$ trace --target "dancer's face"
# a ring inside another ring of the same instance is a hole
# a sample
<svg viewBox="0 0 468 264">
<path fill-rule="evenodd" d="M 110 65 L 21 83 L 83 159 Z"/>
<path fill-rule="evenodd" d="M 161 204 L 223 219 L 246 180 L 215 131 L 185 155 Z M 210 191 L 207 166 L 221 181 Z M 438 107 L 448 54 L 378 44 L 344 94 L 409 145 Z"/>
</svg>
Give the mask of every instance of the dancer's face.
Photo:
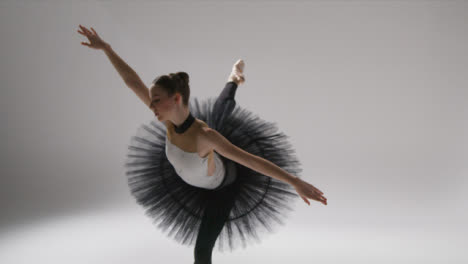
<svg viewBox="0 0 468 264">
<path fill-rule="evenodd" d="M 150 107 L 159 121 L 163 122 L 171 119 L 173 111 L 179 102 L 182 98 L 179 93 L 174 94 L 173 96 L 169 97 L 166 91 L 157 85 L 153 85 L 150 90 L 151 103 Z"/>
</svg>

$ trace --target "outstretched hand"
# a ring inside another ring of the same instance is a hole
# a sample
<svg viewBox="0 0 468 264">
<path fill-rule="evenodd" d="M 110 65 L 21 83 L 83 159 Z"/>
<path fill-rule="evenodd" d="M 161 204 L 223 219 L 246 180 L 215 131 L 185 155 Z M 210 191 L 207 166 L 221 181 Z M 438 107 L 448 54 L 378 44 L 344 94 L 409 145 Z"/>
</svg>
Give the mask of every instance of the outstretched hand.
<svg viewBox="0 0 468 264">
<path fill-rule="evenodd" d="M 296 184 L 295 182 L 294 186 L 297 192 L 305 202 L 309 205 L 310 205 L 310 203 L 307 199 L 307 198 L 315 200 L 321 202 L 326 205 L 327 205 L 327 199 L 323 196 L 323 192 L 322 192 L 318 189 L 317 188 L 301 179 L 298 178 Z"/>
<path fill-rule="evenodd" d="M 102 40 L 95 30 L 91 27 L 91 31 L 85 27 L 84 27 L 80 25 L 79 26 L 81 30 L 77 30 L 77 32 L 87 37 L 90 43 L 82 42 L 80 43 L 83 45 L 87 46 L 91 48 L 97 49 L 101 49 L 105 48 L 108 44 Z"/>
</svg>

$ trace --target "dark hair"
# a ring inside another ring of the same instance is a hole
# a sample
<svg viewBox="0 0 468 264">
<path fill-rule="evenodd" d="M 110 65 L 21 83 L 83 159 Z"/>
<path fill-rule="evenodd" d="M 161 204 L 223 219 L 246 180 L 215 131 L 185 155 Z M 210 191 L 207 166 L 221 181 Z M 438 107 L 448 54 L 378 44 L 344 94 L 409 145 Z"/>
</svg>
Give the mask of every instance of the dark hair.
<svg viewBox="0 0 468 264">
<path fill-rule="evenodd" d="M 181 71 L 176 73 L 171 73 L 167 75 L 162 75 L 157 77 L 153 82 L 153 84 L 157 84 L 159 86 L 168 93 L 168 96 L 171 96 L 178 92 L 182 95 L 184 106 L 188 106 L 189 99 L 190 95 L 189 80 L 189 75 L 185 72 Z"/>
</svg>

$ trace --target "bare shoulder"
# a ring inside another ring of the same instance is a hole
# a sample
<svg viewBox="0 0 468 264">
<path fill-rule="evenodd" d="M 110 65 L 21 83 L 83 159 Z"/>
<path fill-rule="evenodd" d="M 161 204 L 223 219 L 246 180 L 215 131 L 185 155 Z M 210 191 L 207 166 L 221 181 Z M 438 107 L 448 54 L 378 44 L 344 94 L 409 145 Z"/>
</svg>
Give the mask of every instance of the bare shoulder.
<svg viewBox="0 0 468 264">
<path fill-rule="evenodd" d="M 197 122 L 199 127 L 198 131 L 199 129 L 199 134 L 202 136 L 206 137 L 207 135 L 207 134 L 211 129 L 203 120 L 197 119 Z"/>
<path fill-rule="evenodd" d="M 200 120 L 199 125 L 199 127 L 197 135 L 197 139 L 202 145 L 207 146 L 212 149 L 213 133 L 216 132 L 216 131 L 208 126 L 206 123 Z"/>
<path fill-rule="evenodd" d="M 197 122 L 200 126 L 200 127 L 204 128 L 208 127 L 209 129 L 209 127 L 204 121 L 197 118 L 196 120 Z"/>
<path fill-rule="evenodd" d="M 220 146 L 224 146 L 225 147 L 228 143 L 227 139 L 216 130 L 207 126 L 203 126 L 205 127 L 201 127 L 198 137 L 198 138 L 202 143 L 203 145 L 207 146 L 211 149 L 216 149 L 220 147 Z"/>
<path fill-rule="evenodd" d="M 242 149 L 231 143 L 231 142 L 215 129 L 207 127 L 203 127 L 205 128 L 200 129 L 199 138 L 203 145 L 207 148 L 215 151 L 219 154 L 227 158 L 250 168 L 253 168 L 252 162 L 255 158 L 255 156 Z"/>
</svg>

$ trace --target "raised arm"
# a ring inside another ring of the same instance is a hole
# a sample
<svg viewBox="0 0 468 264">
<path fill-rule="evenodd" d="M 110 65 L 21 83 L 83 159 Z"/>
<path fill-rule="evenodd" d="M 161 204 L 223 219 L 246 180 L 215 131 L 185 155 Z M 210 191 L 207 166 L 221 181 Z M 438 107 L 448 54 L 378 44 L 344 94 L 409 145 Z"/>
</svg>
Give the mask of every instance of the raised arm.
<svg viewBox="0 0 468 264">
<path fill-rule="evenodd" d="M 85 36 L 89 39 L 90 43 L 81 42 L 81 44 L 90 47 L 90 48 L 103 50 L 117 71 L 124 81 L 127 86 L 134 91 L 139 98 L 149 107 L 151 99 L 149 94 L 149 90 L 144 83 L 140 78 L 136 72 L 116 53 L 108 43 L 102 40 L 95 30 L 91 27 L 92 32 L 85 27 L 78 25 L 82 31 L 78 30 L 79 33 Z"/>
<path fill-rule="evenodd" d="M 151 98 L 150 100 L 149 90 L 142 80 L 140 78 L 136 72 L 124 61 L 116 54 L 109 44 L 103 49 L 103 50 L 124 81 L 127 86 L 134 91 L 139 98 L 149 107 Z"/>
</svg>

